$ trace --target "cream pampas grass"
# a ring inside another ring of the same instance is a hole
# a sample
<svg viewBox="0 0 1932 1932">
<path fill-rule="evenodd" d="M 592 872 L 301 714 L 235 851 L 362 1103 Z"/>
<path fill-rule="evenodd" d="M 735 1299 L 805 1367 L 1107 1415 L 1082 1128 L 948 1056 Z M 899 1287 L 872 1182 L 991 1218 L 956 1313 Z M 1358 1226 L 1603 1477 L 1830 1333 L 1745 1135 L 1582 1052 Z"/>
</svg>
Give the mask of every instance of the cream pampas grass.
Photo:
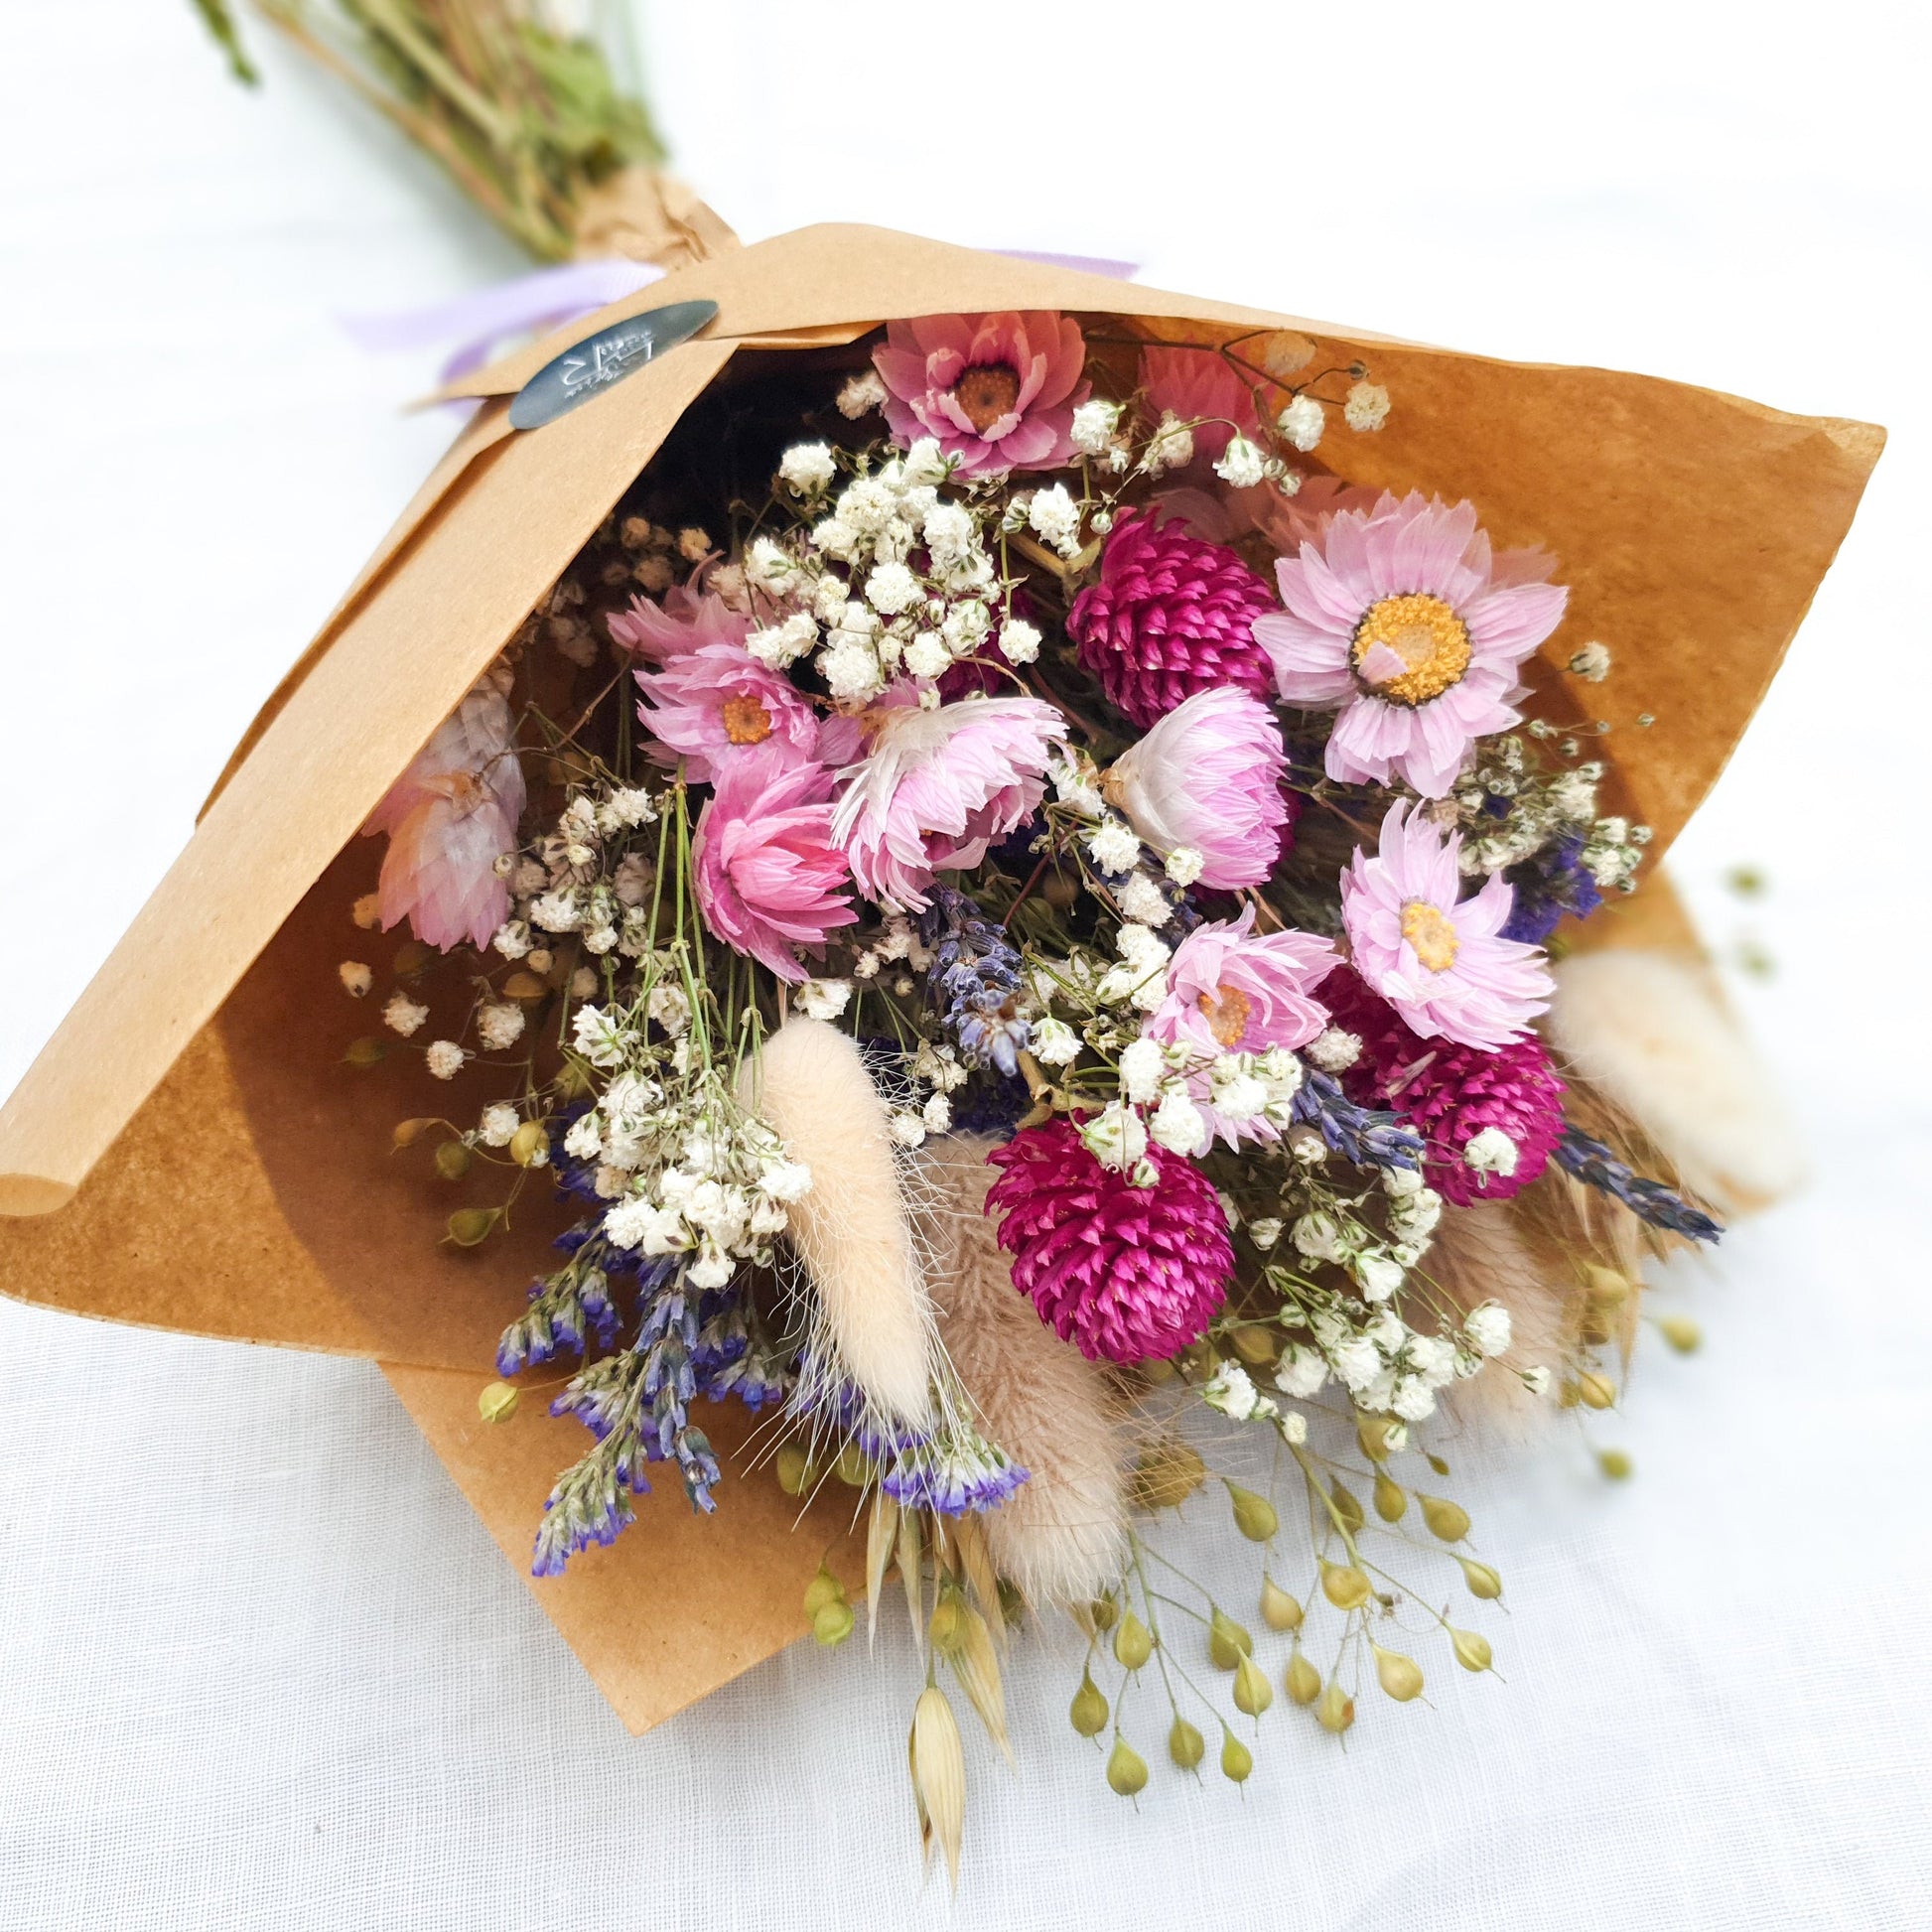
<svg viewBox="0 0 1932 1932">
<path fill-rule="evenodd" d="M 1802 1156 L 1789 1115 L 1731 1016 L 1722 1006 L 1702 965 L 1646 949 L 1614 948 L 1566 959 L 1556 970 L 1557 994 L 1544 1028 L 1557 1056 L 1638 1124 L 1678 1171 L 1690 1190 L 1732 1212 L 1762 1206 L 1790 1191 L 1802 1177 Z"/>
<path fill-rule="evenodd" d="M 884 1419 L 921 1430 L 932 1422 L 933 1322 L 920 1261 L 902 1199 L 887 1108 L 858 1046 L 849 1035 L 822 1022 L 793 1017 L 739 1071 L 740 1098 L 777 1131 L 790 1157 L 811 1168 L 813 1186 L 791 1209 L 789 1239 L 812 1284 L 818 1319 L 841 1364 Z"/>
<path fill-rule="evenodd" d="M 1011 1498 L 982 1518 L 989 1548 L 997 1570 L 1036 1605 L 1084 1603 L 1118 1581 L 1127 1553 L 1126 1450 L 1115 1402 L 1104 1373 L 1051 1331 L 1014 1286 L 1010 1260 L 999 1247 L 983 1201 L 995 1172 L 984 1164 L 990 1141 L 954 1135 L 929 1143 L 920 1161 L 923 1232 L 931 1250 L 931 1278 L 942 1342 L 974 1406 L 979 1426 L 1031 1474 Z"/>
</svg>

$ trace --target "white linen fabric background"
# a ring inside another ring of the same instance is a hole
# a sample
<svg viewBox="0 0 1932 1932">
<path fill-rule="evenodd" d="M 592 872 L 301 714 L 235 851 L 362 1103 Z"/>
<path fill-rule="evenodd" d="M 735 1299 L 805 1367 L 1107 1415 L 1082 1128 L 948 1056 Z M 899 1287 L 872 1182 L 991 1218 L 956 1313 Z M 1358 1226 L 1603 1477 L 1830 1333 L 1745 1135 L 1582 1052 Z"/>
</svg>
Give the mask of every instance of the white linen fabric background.
<svg viewBox="0 0 1932 1932">
<path fill-rule="evenodd" d="M 1893 430 L 1864 511 L 1748 742 L 1672 861 L 1720 948 L 1764 947 L 1779 967 L 1737 994 L 1807 1122 L 1812 1186 L 1660 1288 L 1709 1331 L 1702 1357 L 1646 1351 L 1625 1411 L 1594 1431 L 1636 1456 L 1634 1482 L 1603 1485 L 1567 1429 L 1539 1460 L 1455 1452 L 1482 1552 L 1506 1572 L 1508 1618 L 1486 1617 L 1507 1682 L 1465 1679 L 1429 1647 L 1432 1710 L 1367 1698 L 1345 1750 L 1278 1704 L 1245 1791 L 1171 1774 L 1152 1698 L 1129 1726 L 1155 1770 L 1138 1808 L 1116 1799 L 1062 1715 L 1079 1667 L 1063 1644 L 1017 1667 L 1017 1776 L 977 1746 L 961 1896 L 919 1881 L 902 1744 L 916 1671 L 902 1636 L 882 1639 L 887 1670 L 797 1647 L 642 1740 L 626 1737 L 368 1365 L 116 1329 L 0 1304 L 0 1923 L 10 1928 L 908 1926 L 1134 1927 L 1216 1921 L 1487 1932 L 1932 1924 L 1932 1528 L 1924 1177 L 1932 1152 L 1922 773 L 1932 689 L 1922 577 L 1929 511 L 1924 24 L 1905 7 L 1847 0 L 1823 14 L 1632 1 L 1614 10 L 1409 0 L 1303 21 L 1256 0 L 1185 11 L 992 1 L 966 12 L 725 0 L 647 10 L 651 85 L 686 174 L 749 239 L 817 218 L 873 219 L 968 242 L 1132 257 L 1151 281 L 1516 357 L 1635 366 Z M 0 30 L 0 1092 L 16 1079 L 174 855 L 226 750 L 437 453 L 448 424 L 396 413 L 428 366 L 359 354 L 337 319 L 441 299 L 521 266 L 426 164 L 254 32 L 267 88 L 236 89 L 181 0 L 9 9 Z M 1734 860 L 1764 865 L 1773 890 L 1746 908 L 1718 884 Z"/>
</svg>

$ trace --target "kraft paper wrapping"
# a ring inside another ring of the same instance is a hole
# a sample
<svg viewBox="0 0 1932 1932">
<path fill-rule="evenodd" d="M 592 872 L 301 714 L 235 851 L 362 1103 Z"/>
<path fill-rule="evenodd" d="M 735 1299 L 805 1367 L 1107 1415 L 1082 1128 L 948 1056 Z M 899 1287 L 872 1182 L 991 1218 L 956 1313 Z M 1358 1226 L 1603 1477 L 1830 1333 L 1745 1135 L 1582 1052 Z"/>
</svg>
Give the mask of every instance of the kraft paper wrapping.
<svg viewBox="0 0 1932 1932">
<path fill-rule="evenodd" d="M 950 311 L 1052 307 L 1206 342 L 1283 329 L 1314 339 L 1319 367 L 1365 358 L 1396 404 L 1380 434 L 1330 437 L 1321 452 L 1351 482 L 1471 497 L 1499 545 L 1549 548 L 1572 592 L 1570 614 L 1532 672 L 1545 715 L 1611 722 L 1618 807 L 1654 827 L 1660 856 L 1729 757 L 1842 540 L 1884 438 L 1860 422 L 1798 417 L 1707 390 L 1616 371 L 1510 363 L 1168 293 L 882 230 L 822 225 L 697 262 L 456 386 L 483 403 L 242 739 L 183 854 L 0 1115 L 0 1289 L 101 1318 L 375 1357 L 505 1554 L 524 1572 L 544 1493 L 585 1439 L 531 1401 L 510 1425 L 482 1425 L 475 1397 L 553 1228 L 540 1208 L 519 1215 L 507 1240 L 464 1253 L 434 1239 L 456 1196 L 386 1151 L 385 1124 L 423 1104 L 389 1069 L 346 1074 L 335 962 L 352 953 L 345 904 L 371 883 L 378 854 L 356 828 L 642 469 L 683 411 L 736 353 L 846 343 L 888 319 Z M 727 1480 L 716 1517 L 694 1522 L 668 1473 L 623 1538 L 532 1587 L 626 1725 L 644 1729 L 796 1636 L 804 1582 L 848 1526 L 834 1513 L 794 1536 L 795 1506 L 762 1477 Z M 698 297 L 720 305 L 709 329 L 572 413 L 534 432 L 511 432 L 503 399 L 568 344 L 641 310 Z M 1660 881 L 1587 929 L 1595 943 L 1696 946 Z M 1561 667 L 1591 637 L 1611 647 L 1617 674 L 1603 687 L 1578 686 Z M 728 1461 L 747 1425 L 722 1414 L 708 1421 Z M 854 1583 L 861 1564 L 849 1550 L 834 1561 Z"/>
</svg>

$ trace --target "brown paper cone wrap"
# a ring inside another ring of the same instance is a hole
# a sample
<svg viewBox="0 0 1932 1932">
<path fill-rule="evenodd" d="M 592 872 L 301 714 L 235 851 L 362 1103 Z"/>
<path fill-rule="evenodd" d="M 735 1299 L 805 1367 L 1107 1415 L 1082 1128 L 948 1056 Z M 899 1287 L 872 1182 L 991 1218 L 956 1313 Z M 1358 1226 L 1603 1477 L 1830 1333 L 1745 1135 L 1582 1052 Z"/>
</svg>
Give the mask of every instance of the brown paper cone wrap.
<svg viewBox="0 0 1932 1932">
<path fill-rule="evenodd" d="M 1321 368 L 1365 358 L 1396 404 L 1379 435 L 1330 434 L 1321 456 L 1351 482 L 1472 498 L 1498 545 L 1543 545 L 1559 557 L 1571 612 L 1534 671 L 1546 715 L 1610 720 L 1620 807 L 1653 827 L 1660 853 L 1713 783 L 1761 696 L 1847 529 L 1883 434 L 1859 422 L 1797 417 L 1708 390 L 1613 371 L 1510 363 L 1176 295 L 878 229 L 822 225 L 743 248 L 689 196 L 664 200 L 665 255 L 689 261 L 655 285 L 456 386 L 484 402 L 255 722 L 223 772 L 187 849 L 0 1114 L 0 1283 L 11 1296 L 111 1319 L 375 1357 L 494 1537 L 522 1571 L 549 1482 L 583 1445 L 576 1425 L 548 1421 L 534 1400 L 508 1425 L 483 1425 L 475 1399 L 550 1231 L 537 1213 L 477 1254 L 436 1243 L 439 1221 L 459 1200 L 386 1155 L 382 1069 L 351 1077 L 343 1067 L 337 960 L 353 953 L 344 909 L 374 878 L 376 849 L 356 836 L 362 820 L 649 461 L 680 414 L 735 354 L 849 341 L 890 318 L 1035 307 L 1138 321 L 1149 332 L 1205 341 L 1286 329 L 1314 339 Z M 641 1730 L 797 1635 L 803 1585 L 846 1525 L 829 1502 L 822 1522 L 791 1535 L 795 1507 L 761 1476 L 726 1482 L 716 1517 L 695 1522 L 669 1475 L 615 1547 L 578 1558 L 567 1577 L 533 1585 L 547 1611 L 628 1725 Z M 503 400 L 570 343 L 632 313 L 693 297 L 720 305 L 705 333 L 542 430 L 510 432 Z M 1695 948 L 1680 915 L 1658 885 L 1595 923 L 1601 941 Z M 1575 686 L 1561 667 L 1590 638 L 1610 645 L 1617 673 L 1604 687 Z M 746 1430 L 737 1414 L 709 1419 L 728 1458 Z M 448 1107 L 475 1117 L 460 1078 Z M 855 1585 L 862 1561 L 834 1556 Z"/>
</svg>

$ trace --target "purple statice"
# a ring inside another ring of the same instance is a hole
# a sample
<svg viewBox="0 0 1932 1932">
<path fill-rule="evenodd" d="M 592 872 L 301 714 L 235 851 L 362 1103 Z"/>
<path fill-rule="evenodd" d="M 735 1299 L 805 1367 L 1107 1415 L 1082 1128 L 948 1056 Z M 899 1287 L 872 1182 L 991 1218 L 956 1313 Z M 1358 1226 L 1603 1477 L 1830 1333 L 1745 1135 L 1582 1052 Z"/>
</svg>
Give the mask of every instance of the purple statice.
<svg viewBox="0 0 1932 1932">
<path fill-rule="evenodd" d="M 1001 924 L 989 919 L 969 897 L 941 882 L 931 888 L 930 902 L 920 918 L 921 939 L 934 953 L 927 980 L 930 992 L 968 1066 L 993 1065 L 1010 1078 L 1018 1073 L 1018 1055 L 1029 1044 L 1030 1025 L 1016 1014 L 1016 1004 L 1023 985 L 1022 962 Z"/>
<path fill-rule="evenodd" d="M 1514 891 L 1512 911 L 1499 936 L 1532 944 L 1543 944 L 1566 915 L 1584 919 L 1599 907 L 1603 900 L 1594 879 L 1582 860 L 1586 836 L 1580 829 L 1567 832 L 1531 859 L 1508 869 L 1504 876 Z"/>
<path fill-rule="evenodd" d="M 1414 1170 L 1423 1165 L 1424 1143 L 1395 1113 L 1363 1107 L 1351 1102 L 1334 1079 L 1309 1066 L 1292 1103 L 1294 1120 L 1317 1127 L 1326 1146 L 1357 1167 Z"/>
<path fill-rule="evenodd" d="M 1567 1123 L 1554 1155 L 1559 1165 L 1576 1178 L 1610 1195 L 1646 1223 L 1695 1241 L 1716 1243 L 1724 1232 L 1722 1225 L 1661 1182 L 1636 1175 L 1630 1168 L 1616 1159 L 1605 1145 Z"/>
<path fill-rule="evenodd" d="M 881 1474 L 881 1488 L 903 1508 L 922 1508 L 953 1516 L 990 1509 L 1002 1503 L 1029 1478 L 1029 1471 L 1010 1460 L 1003 1451 L 968 1425 L 953 1425 L 905 1447 Z"/>
<path fill-rule="evenodd" d="M 610 1279 L 606 1269 L 608 1245 L 593 1223 L 571 1230 L 570 1259 L 560 1270 L 530 1286 L 526 1311 L 506 1328 L 497 1347 L 496 1362 L 499 1373 L 507 1378 L 528 1366 L 545 1364 L 563 1349 L 584 1357 L 589 1339 L 604 1351 L 616 1344 L 621 1318 L 610 1295 Z"/>
</svg>

